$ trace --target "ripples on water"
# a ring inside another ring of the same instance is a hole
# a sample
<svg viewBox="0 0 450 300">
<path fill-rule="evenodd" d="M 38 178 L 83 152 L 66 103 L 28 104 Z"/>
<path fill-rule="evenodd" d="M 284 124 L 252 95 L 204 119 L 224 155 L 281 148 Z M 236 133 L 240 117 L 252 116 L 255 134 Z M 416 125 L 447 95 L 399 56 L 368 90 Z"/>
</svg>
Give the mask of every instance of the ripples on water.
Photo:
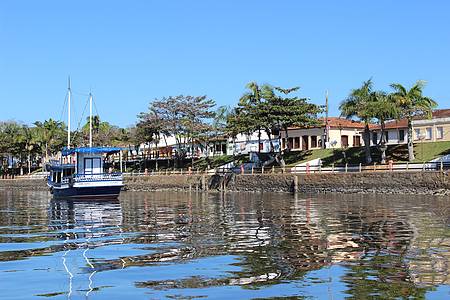
<svg viewBox="0 0 450 300">
<path fill-rule="evenodd" d="M 379 298 L 450 298 L 450 268 L 450 203 L 448 198 L 353 195 L 297 196 L 274 194 L 232 194 L 228 195 L 187 193 L 123 193 L 119 202 L 79 202 L 50 200 L 48 193 L 0 191 L 0 299 L 178 299 L 211 298 L 219 299 L 280 298 L 356 299 Z"/>
</svg>

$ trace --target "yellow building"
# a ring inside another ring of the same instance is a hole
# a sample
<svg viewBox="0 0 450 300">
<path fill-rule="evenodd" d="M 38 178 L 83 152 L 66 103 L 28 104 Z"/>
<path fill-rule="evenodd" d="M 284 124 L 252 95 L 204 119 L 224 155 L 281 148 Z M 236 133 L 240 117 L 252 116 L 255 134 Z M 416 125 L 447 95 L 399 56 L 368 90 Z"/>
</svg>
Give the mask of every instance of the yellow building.
<svg viewBox="0 0 450 300">
<path fill-rule="evenodd" d="M 423 117 L 417 117 L 412 121 L 413 133 L 413 138 L 414 142 L 427 142 L 450 141 L 450 109 L 440 109 L 433 111 L 431 119 Z M 387 122 L 385 128 L 387 135 L 387 144 L 396 144 L 407 143 L 407 132 L 408 128 L 406 119 L 401 119 Z M 372 131 L 372 144 L 374 145 L 379 143 L 381 136 L 381 131 L 379 126 L 376 126 Z"/>
</svg>

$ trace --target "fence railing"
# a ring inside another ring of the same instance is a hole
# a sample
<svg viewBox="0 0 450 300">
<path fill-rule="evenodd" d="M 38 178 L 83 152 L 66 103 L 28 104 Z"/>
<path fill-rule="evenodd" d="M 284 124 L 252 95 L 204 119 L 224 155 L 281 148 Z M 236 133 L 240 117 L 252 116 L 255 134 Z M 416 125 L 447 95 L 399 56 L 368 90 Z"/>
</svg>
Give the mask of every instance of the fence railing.
<svg viewBox="0 0 450 300">
<path fill-rule="evenodd" d="M 426 162 L 422 163 L 397 163 L 379 164 L 375 163 L 370 165 L 356 164 L 333 165 L 325 167 L 318 165 L 307 165 L 291 167 L 250 167 L 239 166 L 232 168 L 227 168 L 221 167 L 214 169 L 205 170 L 185 168 L 160 170 L 149 170 L 142 172 L 135 172 L 123 173 L 127 176 L 141 176 L 164 175 L 185 175 L 208 174 L 221 174 L 232 173 L 244 175 L 265 174 L 304 174 L 327 173 L 361 173 L 384 172 L 415 172 L 438 171 L 443 171 L 450 170 L 450 163 L 442 162 Z"/>
<path fill-rule="evenodd" d="M 306 164 L 301 166 L 287 167 L 249 167 L 244 165 L 233 167 L 222 167 L 210 169 L 182 168 L 155 170 L 146 170 L 138 172 L 115 173 L 93 174 L 86 175 L 80 174 L 76 174 L 75 181 L 110 180 L 121 180 L 122 176 L 141 176 L 164 175 L 201 175 L 226 174 L 231 173 L 243 175 L 266 174 L 305 174 L 328 173 L 360 173 L 383 172 L 409 172 L 446 171 L 450 170 L 450 162 L 426 162 L 422 163 L 395 163 L 381 164 L 375 163 L 370 165 L 356 164 L 331 165 L 326 167 L 319 165 L 310 165 Z M 37 175 L 32 175 L 16 176 L 16 178 L 46 178 L 47 174 L 41 174 Z"/>
</svg>

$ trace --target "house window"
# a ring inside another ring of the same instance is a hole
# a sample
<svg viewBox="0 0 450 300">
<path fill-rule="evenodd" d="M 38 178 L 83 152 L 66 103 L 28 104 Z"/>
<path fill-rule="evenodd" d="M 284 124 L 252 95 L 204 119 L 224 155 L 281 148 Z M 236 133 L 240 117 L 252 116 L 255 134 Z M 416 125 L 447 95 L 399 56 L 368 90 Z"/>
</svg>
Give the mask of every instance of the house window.
<svg viewBox="0 0 450 300">
<path fill-rule="evenodd" d="M 286 147 L 286 140 L 287 139 L 283 138 L 282 137 L 281 144 L 282 149 L 285 149 Z"/>
<path fill-rule="evenodd" d="M 432 138 L 432 128 L 426 128 L 426 137 L 424 137 L 428 140 L 431 140 Z"/>
<path fill-rule="evenodd" d="M 317 136 L 311 136 L 311 148 L 317 148 Z"/>
<path fill-rule="evenodd" d="M 436 138 L 439 139 L 443 139 L 443 127 L 437 127 L 437 134 Z"/>
<path fill-rule="evenodd" d="M 341 138 L 341 147 L 343 148 L 347 148 L 349 144 L 348 143 L 348 135 L 342 135 Z"/>
<path fill-rule="evenodd" d="M 403 142 L 405 139 L 405 134 L 404 130 L 399 130 L 399 142 Z"/>
<path fill-rule="evenodd" d="M 377 132 L 373 132 L 372 135 L 372 142 L 373 144 L 377 144 L 378 140 L 378 137 Z"/>
<path fill-rule="evenodd" d="M 419 129 L 415 129 L 415 140 L 419 140 L 421 136 L 421 130 Z"/>
<path fill-rule="evenodd" d="M 289 149 L 293 149 L 293 138 L 291 137 L 289 138 L 288 139 L 288 147 Z"/>
<path fill-rule="evenodd" d="M 264 143 L 259 143 L 259 151 L 263 151 L 264 149 Z"/>
<path fill-rule="evenodd" d="M 361 145 L 361 137 L 359 136 L 353 136 L 353 146 L 356 147 L 360 147 Z"/>
</svg>

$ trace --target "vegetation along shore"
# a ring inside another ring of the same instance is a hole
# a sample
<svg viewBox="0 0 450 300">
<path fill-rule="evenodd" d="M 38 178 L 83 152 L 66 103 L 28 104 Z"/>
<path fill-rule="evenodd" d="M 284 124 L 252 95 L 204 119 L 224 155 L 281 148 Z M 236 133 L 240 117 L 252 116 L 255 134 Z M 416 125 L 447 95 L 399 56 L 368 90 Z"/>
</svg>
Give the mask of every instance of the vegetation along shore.
<svg viewBox="0 0 450 300">
<path fill-rule="evenodd" d="M 128 174 L 154 175 L 138 180 L 136 176 L 127 175 L 128 187 L 132 189 L 142 189 L 135 185 L 157 180 L 155 176 L 166 176 L 165 183 L 175 180 L 174 174 L 188 179 L 181 189 L 208 189 L 247 190 L 237 187 L 243 179 L 235 179 L 242 175 L 263 175 L 267 178 L 280 178 L 270 184 L 273 188 L 265 187 L 265 180 L 249 180 L 256 182 L 255 188 L 249 181 L 247 191 L 371 191 L 376 184 L 371 178 L 383 171 L 390 172 L 383 187 L 388 188 L 392 175 L 403 184 L 404 188 L 392 187 L 391 193 L 408 191 L 413 192 L 440 193 L 447 188 L 446 177 L 447 161 L 446 156 L 450 151 L 450 127 L 444 121 L 450 114 L 450 110 L 443 109 L 437 110 L 437 102 L 422 93 L 426 83 L 419 81 L 409 88 L 397 83 L 391 84 L 389 92 L 373 90 L 373 81 L 369 79 L 350 92 L 340 105 L 341 116 L 328 116 L 328 101 L 323 105 L 313 104 L 308 97 L 299 96 L 299 87 L 285 88 L 252 82 L 246 86 L 247 91 L 238 99 L 235 107 L 217 106 L 214 100 L 206 96 L 170 96 L 150 101 L 148 110 L 138 115 L 134 126 L 122 128 L 113 125 L 97 116 L 92 117 L 93 139 L 95 145 L 122 147 L 123 161 L 113 156 L 108 163 L 110 170 L 122 168 Z M 58 158 L 65 143 L 67 127 L 64 121 L 50 119 L 42 121 L 37 121 L 30 125 L 14 121 L 0 121 L 0 176 L 4 179 L 25 175 L 45 175 L 45 164 L 52 159 Z M 71 132 L 73 147 L 87 146 L 89 140 L 89 117 L 85 124 Z M 299 180 L 308 176 L 319 182 L 318 175 L 328 178 L 330 187 L 322 185 L 308 188 L 307 180 Z M 410 187 L 409 178 L 419 179 L 430 185 L 430 189 Z M 343 178 L 359 178 L 361 182 L 369 180 L 355 187 L 353 183 L 339 182 Z M 214 187 L 214 173 L 227 182 Z M 439 183 L 426 178 L 441 178 Z M 423 175 L 412 175 L 416 169 Z M 406 172 L 400 175 L 393 170 Z M 379 171 L 368 174 L 368 170 Z M 424 176 L 425 169 L 430 171 Z"/>
</svg>

